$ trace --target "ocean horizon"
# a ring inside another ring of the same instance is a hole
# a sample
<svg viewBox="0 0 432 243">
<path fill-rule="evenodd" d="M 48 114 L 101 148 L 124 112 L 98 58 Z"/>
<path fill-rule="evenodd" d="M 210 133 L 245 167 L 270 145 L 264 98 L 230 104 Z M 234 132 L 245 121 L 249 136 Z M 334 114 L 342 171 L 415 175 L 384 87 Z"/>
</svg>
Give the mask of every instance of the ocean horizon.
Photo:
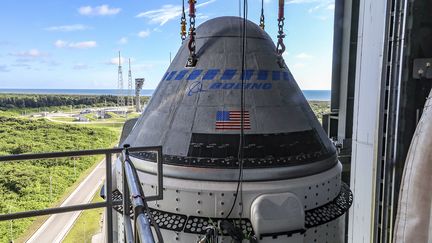
<svg viewBox="0 0 432 243">
<path fill-rule="evenodd" d="M 0 93 L 5 94 L 47 94 L 70 95 L 115 95 L 113 96 L 119 95 L 118 89 L 0 89 Z M 307 100 L 322 101 L 330 101 L 331 94 L 331 90 L 302 90 L 303 93 Z M 139 93 L 143 96 L 151 96 L 155 89 L 144 89 Z"/>
</svg>

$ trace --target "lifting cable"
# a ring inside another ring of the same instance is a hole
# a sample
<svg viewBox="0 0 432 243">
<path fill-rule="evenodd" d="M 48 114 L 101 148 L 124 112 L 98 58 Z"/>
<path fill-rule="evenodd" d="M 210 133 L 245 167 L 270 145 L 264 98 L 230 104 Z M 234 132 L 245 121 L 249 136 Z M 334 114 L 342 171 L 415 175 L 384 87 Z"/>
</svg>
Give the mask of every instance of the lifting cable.
<svg viewBox="0 0 432 243">
<path fill-rule="evenodd" d="M 281 68 L 284 68 L 285 66 L 283 62 L 282 55 L 284 53 L 285 49 L 285 45 L 283 42 L 285 35 L 283 31 L 285 17 L 284 16 L 284 0 L 279 0 L 279 4 L 278 21 L 278 33 L 277 37 L 278 39 L 277 43 L 276 50 L 278 57 L 278 62 Z"/>
<path fill-rule="evenodd" d="M 246 72 L 246 52 L 247 40 L 246 36 L 247 14 L 247 6 L 248 8 L 247 0 L 243 0 L 243 12 L 241 40 L 242 41 L 241 60 L 241 70 L 242 68 L 241 77 L 240 102 L 240 135 L 238 155 L 239 171 L 236 190 L 233 203 L 225 219 L 228 219 L 232 213 L 237 202 L 237 198 L 240 197 L 239 202 L 240 210 L 239 215 L 241 220 L 243 213 L 243 180 L 244 158 L 244 143 L 245 145 L 244 136 L 244 126 L 245 102 L 244 87 Z M 241 233 L 239 234 L 239 230 L 235 224 L 231 224 L 231 229 L 233 230 L 233 234 L 229 234 L 234 238 L 242 237 Z M 225 221 L 225 228 L 230 228 L 228 223 Z M 242 239 L 235 239 L 238 240 Z"/>
<path fill-rule="evenodd" d="M 261 3 L 261 10 L 260 23 L 259 25 L 262 30 L 266 29 L 265 28 L 265 23 L 264 8 L 264 0 L 262 0 Z"/>
<path fill-rule="evenodd" d="M 196 15 L 195 14 L 196 10 L 195 6 L 196 2 L 196 0 L 190 0 L 188 1 L 189 5 L 189 15 L 190 19 L 189 38 L 188 47 L 190 54 L 189 52 L 189 56 L 186 67 L 193 67 L 195 66 L 197 61 L 196 54 L 195 50 L 196 52 L 195 34 L 196 36 L 195 27 L 195 19 Z"/>
<path fill-rule="evenodd" d="M 182 0 L 182 10 L 181 23 L 180 21 L 181 27 L 181 32 L 180 32 L 182 43 L 186 38 L 186 33 L 187 35 L 186 28 L 186 18 L 185 11 L 184 0 Z"/>
</svg>

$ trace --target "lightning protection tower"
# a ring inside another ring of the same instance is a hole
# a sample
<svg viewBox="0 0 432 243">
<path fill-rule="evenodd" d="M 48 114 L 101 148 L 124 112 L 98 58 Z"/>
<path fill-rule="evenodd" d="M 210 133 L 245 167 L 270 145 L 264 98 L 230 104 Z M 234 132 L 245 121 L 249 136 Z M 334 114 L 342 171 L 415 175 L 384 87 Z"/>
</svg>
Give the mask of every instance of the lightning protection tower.
<svg viewBox="0 0 432 243">
<path fill-rule="evenodd" d="M 133 96 L 132 91 L 133 87 L 133 83 L 131 69 L 130 57 L 129 59 L 129 63 L 128 80 L 128 85 L 127 102 L 127 106 L 129 106 L 133 107 Z"/>
<path fill-rule="evenodd" d="M 124 106 L 125 104 L 124 96 L 123 91 L 123 78 L 121 62 L 121 54 L 119 50 L 119 55 L 118 78 L 118 90 L 117 105 L 120 106 Z"/>
</svg>

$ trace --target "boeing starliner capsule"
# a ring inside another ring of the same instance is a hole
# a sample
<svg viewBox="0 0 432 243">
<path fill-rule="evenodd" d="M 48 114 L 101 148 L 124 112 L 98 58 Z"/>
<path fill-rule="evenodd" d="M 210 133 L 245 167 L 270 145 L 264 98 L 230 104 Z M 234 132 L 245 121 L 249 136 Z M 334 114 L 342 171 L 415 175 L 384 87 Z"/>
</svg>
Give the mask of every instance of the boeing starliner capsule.
<svg viewBox="0 0 432 243">
<path fill-rule="evenodd" d="M 344 242 L 345 214 L 352 202 L 352 192 L 341 180 L 341 165 L 338 161 L 335 148 L 324 132 L 288 68 L 280 65 L 272 39 L 254 23 L 246 21 L 246 47 L 244 69 L 242 63 L 242 29 L 243 19 L 236 17 L 220 17 L 208 21 L 199 26 L 196 33 L 196 53 L 198 61 L 194 67 L 185 67 L 189 54 L 187 39 L 183 44 L 160 82 L 147 107 L 130 132 L 123 143 L 133 146 L 163 146 L 164 162 L 164 199 L 148 203 L 154 218 L 161 230 L 165 242 L 179 242 L 188 243 L 199 242 L 209 229 L 217 231 L 219 242 L 246 242 L 250 240 L 260 242 Z M 155 195 L 157 188 L 155 155 L 150 153 L 130 154 L 146 195 Z M 121 192 L 121 163 L 117 161 L 116 168 L 118 188 Z M 242 173 L 239 177 L 239 151 L 242 151 L 243 160 Z M 239 149 L 241 127 L 244 131 L 243 147 Z M 240 99 L 242 87 L 244 91 L 244 102 Z M 243 127 L 240 121 L 243 115 Z"/>
</svg>

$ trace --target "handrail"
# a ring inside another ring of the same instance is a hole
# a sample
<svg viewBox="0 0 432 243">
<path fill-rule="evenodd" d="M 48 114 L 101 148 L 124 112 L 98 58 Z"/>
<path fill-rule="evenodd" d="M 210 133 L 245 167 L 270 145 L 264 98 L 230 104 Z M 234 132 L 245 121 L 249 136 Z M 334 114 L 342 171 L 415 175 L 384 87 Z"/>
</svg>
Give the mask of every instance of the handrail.
<svg viewBox="0 0 432 243">
<path fill-rule="evenodd" d="M 163 158 L 161 148 L 158 152 L 158 195 L 151 197 L 145 197 L 137 172 L 137 171 L 129 157 L 130 146 L 126 144 L 124 145 L 123 160 L 123 182 L 124 198 L 130 198 L 133 210 L 133 217 L 135 225 L 135 235 L 133 237 L 136 243 L 138 238 L 143 243 L 154 243 L 155 241 L 149 221 L 150 218 L 158 238 L 158 242 L 162 243 L 163 241 L 158 225 L 154 221 L 147 205 L 147 201 L 154 200 L 159 200 L 163 199 L 163 187 L 162 174 Z M 131 224 L 132 226 L 131 219 L 125 215 L 126 209 L 130 207 L 125 202 L 129 200 L 124 200 L 124 225 L 126 234 L 125 238 L 128 242 L 132 239 L 128 234 L 133 234 Z"/>
<path fill-rule="evenodd" d="M 111 149 L 107 149 L 85 150 L 74 151 L 56 152 L 45 153 L 27 154 L 16 154 L 12 155 L 0 156 L 0 162 L 13 161 L 21 160 L 44 159 L 67 157 L 98 155 L 107 154 L 107 153 L 112 154 L 122 153 L 123 148 L 113 148 Z M 151 146 L 149 147 L 130 147 L 128 152 L 139 152 L 154 151 L 158 152 L 163 148 L 160 146 Z"/>
<path fill-rule="evenodd" d="M 92 203 L 67 206 L 50 208 L 5 214 L 0 214 L 0 221 L 11 220 L 47 215 L 77 211 L 88 209 L 107 208 L 107 215 L 106 220 L 107 226 L 107 242 L 113 242 L 113 206 L 122 205 L 123 202 L 128 202 L 128 200 L 117 201 L 113 201 L 112 192 L 112 155 L 124 152 L 124 148 L 114 148 L 110 149 L 83 150 L 75 151 L 55 152 L 32 154 L 20 154 L 0 156 L 0 162 L 5 162 L 26 160 L 47 159 L 66 157 L 76 157 L 98 155 L 105 155 L 106 171 L 106 202 Z M 148 147 L 132 147 L 128 148 L 128 152 L 156 152 L 158 155 L 158 180 L 159 189 L 157 195 L 146 198 L 147 201 L 152 200 L 161 200 L 163 197 L 162 192 L 163 194 L 162 167 L 163 159 L 161 146 L 150 146 Z M 145 221 L 148 225 L 147 217 L 139 217 L 139 221 Z M 125 209 L 129 207 L 124 207 Z"/>
</svg>

